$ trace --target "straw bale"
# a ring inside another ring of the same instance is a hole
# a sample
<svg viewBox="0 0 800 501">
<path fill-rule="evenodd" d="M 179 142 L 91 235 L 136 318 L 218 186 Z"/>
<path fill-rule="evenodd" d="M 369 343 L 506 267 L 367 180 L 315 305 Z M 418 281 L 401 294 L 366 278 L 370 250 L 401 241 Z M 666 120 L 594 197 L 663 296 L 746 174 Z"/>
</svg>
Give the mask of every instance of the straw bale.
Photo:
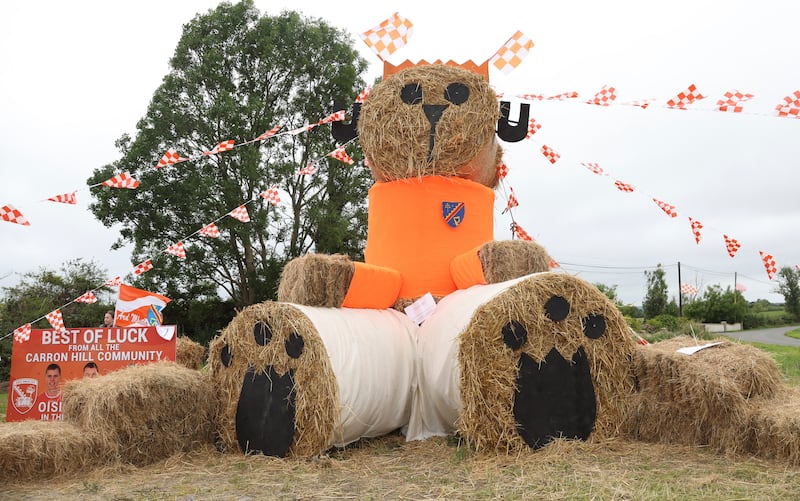
<svg viewBox="0 0 800 501">
<path fill-rule="evenodd" d="M 627 402 L 634 391 L 631 361 L 635 345 L 624 319 L 612 302 L 590 284 L 576 277 L 559 273 L 540 273 L 529 277 L 487 302 L 475 312 L 469 325 L 460 337 L 459 354 L 462 411 L 457 425 L 460 433 L 478 450 L 503 450 L 510 451 L 528 449 L 517 431 L 517 424 L 512 413 L 520 351 L 511 349 L 504 344 L 501 331 L 508 322 L 515 320 L 524 326 L 528 334 L 527 341 L 520 349 L 540 364 L 554 347 L 566 360 L 571 360 L 580 346 L 587 353 L 597 406 L 596 419 L 590 440 L 603 439 L 616 435 L 626 411 Z M 583 336 L 582 319 L 590 314 L 602 314 L 606 323 L 605 334 L 596 340 Z M 545 314 L 544 305 L 554 295 L 563 297 L 570 305 L 569 315 L 561 321 L 550 320 Z"/>
<path fill-rule="evenodd" d="M 724 339 L 699 342 L 687 336 L 682 336 L 637 348 L 633 365 L 639 392 L 632 398 L 631 413 L 626 420 L 625 432 L 637 439 L 654 442 L 709 446 L 718 451 L 728 453 L 755 451 L 748 443 L 753 441 L 754 426 L 751 424 L 755 402 L 769 401 L 776 392 L 781 390 L 780 375 L 775 361 L 767 354 L 749 345 L 734 343 Z M 703 349 L 691 355 L 680 353 L 676 349 L 718 341 L 722 344 Z"/>
<path fill-rule="evenodd" d="M 405 69 L 387 78 L 373 89 L 361 110 L 358 126 L 360 142 L 375 177 L 381 181 L 386 181 L 435 175 L 444 176 L 458 176 L 460 169 L 481 156 L 491 166 L 490 179 L 479 181 L 492 187 L 496 182 L 495 163 L 500 157 L 494 139 L 499 110 L 495 93 L 481 76 L 463 69 L 439 64 L 434 64 Z M 446 100 L 448 85 L 455 82 L 463 83 L 469 90 L 469 99 L 462 104 L 454 105 Z M 434 130 L 434 147 L 431 152 L 431 124 L 422 109 L 429 105 L 447 105 Z M 404 86 L 418 83 L 421 90 L 421 103 L 412 105 L 402 102 L 401 93 Z M 471 179 L 482 178 L 486 173 L 475 172 L 465 176 Z"/>
<path fill-rule="evenodd" d="M 25 421 L 0 424 L 0 478 L 1 482 L 23 481 L 33 479 L 43 479 L 58 475 L 78 472 L 99 466 L 109 454 L 103 449 L 106 444 L 74 424 L 61 421 L 43 421 L 30 420 Z"/>
<path fill-rule="evenodd" d="M 63 400 L 63 419 L 82 429 L 86 434 L 102 441 L 104 451 L 113 451 L 120 460 L 137 465 L 149 464 L 178 452 L 192 450 L 204 444 L 213 443 L 213 433 L 215 422 L 215 405 L 209 375 L 171 362 L 161 362 L 139 366 L 133 366 L 96 378 L 71 381 L 65 385 Z"/>
<path fill-rule="evenodd" d="M 287 263 L 282 272 L 278 290 L 278 301 L 324 307 L 341 307 L 355 271 L 355 265 L 347 256 L 338 254 L 332 255 L 315 254 L 311 253 L 294 259 Z"/>
<path fill-rule="evenodd" d="M 543 247 L 531 241 L 515 240 L 495 241 L 484 244 L 479 251 L 479 255 L 484 275 L 488 283 L 496 283 L 520 277 L 529 274 L 549 271 L 551 258 Z"/>
<path fill-rule="evenodd" d="M 206 349 L 204 346 L 189 338 L 184 336 L 181 336 L 176 339 L 176 362 L 181 365 L 191 369 L 201 369 L 206 353 Z"/>
<path fill-rule="evenodd" d="M 287 455 L 297 457 L 312 457 L 328 449 L 332 443 L 335 424 L 339 414 L 337 381 L 323 343 L 312 322 L 298 308 L 286 303 L 266 302 L 244 308 L 210 344 L 209 364 L 211 368 L 213 382 L 220 401 L 219 427 L 218 431 L 220 444 L 225 450 L 240 451 L 236 433 L 236 413 L 243 381 L 248 368 L 252 367 L 258 372 L 265 371 L 271 366 L 281 377 L 292 369 L 295 387 L 293 393 L 295 399 L 294 438 Z M 301 335 L 305 345 L 301 357 L 293 358 L 286 354 L 286 341 L 294 334 Z M 254 328 L 259 322 L 270 328 L 271 340 L 263 346 L 254 340 Z M 222 361 L 223 356 L 230 357 L 227 367 Z"/>
<path fill-rule="evenodd" d="M 750 345 L 732 342 L 724 338 L 715 339 L 710 341 L 699 341 L 687 336 L 679 336 L 639 348 L 638 352 L 642 357 L 637 363 L 639 386 L 653 385 L 652 390 L 658 392 L 668 391 L 663 386 L 663 380 L 682 379 L 686 385 L 688 379 L 700 379 L 710 384 L 723 379 L 731 381 L 742 398 L 750 398 L 755 396 L 770 397 L 780 385 L 781 377 L 777 364 L 769 354 Z M 722 344 L 700 350 L 691 355 L 677 353 L 676 349 L 707 344 L 720 341 Z"/>
<path fill-rule="evenodd" d="M 785 461 L 794 466 L 800 466 L 800 389 L 784 387 L 777 391 L 773 398 L 756 398 L 747 410 L 746 421 L 742 434 L 746 436 L 745 452 L 767 458 Z"/>
</svg>

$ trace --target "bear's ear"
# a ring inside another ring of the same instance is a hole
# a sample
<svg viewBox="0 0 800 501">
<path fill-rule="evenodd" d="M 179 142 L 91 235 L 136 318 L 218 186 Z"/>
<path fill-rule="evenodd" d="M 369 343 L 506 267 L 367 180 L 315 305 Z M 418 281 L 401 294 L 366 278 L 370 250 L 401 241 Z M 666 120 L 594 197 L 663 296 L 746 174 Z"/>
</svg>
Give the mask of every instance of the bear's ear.
<svg viewBox="0 0 800 501">
<path fill-rule="evenodd" d="M 347 142 L 357 137 L 357 125 L 362 103 L 354 102 L 352 109 L 350 124 L 345 124 L 344 121 L 336 121 L 331 123 L 331 132 L 334 139 L 342 143 Z M 339 110 L 344 109 L 344 105 L 338 102 L 334 102 L 334 110 Z"/>
<path fill-rule="evenodd" d="M 521 103 L 519 117 L 517 121 L 512 123 L 509 119 L 510 111 L 510 103 L 506 101 L 500 101 L 500 117 L 497 124 L 497 134 L 503 141 L 510 142 L 519 142 L 527 136 L 528 129 L 529 111 L 530 105 L 527 103 Z"/>
</svg>

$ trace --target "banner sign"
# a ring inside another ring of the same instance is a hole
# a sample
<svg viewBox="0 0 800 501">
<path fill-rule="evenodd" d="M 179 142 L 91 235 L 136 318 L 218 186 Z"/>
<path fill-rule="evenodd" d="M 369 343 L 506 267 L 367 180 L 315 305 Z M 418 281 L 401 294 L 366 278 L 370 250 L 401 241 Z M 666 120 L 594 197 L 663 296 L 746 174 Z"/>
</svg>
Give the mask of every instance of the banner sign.
<svg viewBox="0 0 800 501">
<path fill-rule="evenodd" d="M 176 326 L 166 326 L 142 326 L 99 328 L 71 328 L 60 331 L 49 329 L 32 329 L 29 341 L 13 343 L 6 421 L 39 420 L 60 420 L 62 416 L 61 391 L 64 382 L 74 379 L 98 376 L 133 365 L 147 364 L 164 360 L 176 361 Z"/>
</svg>

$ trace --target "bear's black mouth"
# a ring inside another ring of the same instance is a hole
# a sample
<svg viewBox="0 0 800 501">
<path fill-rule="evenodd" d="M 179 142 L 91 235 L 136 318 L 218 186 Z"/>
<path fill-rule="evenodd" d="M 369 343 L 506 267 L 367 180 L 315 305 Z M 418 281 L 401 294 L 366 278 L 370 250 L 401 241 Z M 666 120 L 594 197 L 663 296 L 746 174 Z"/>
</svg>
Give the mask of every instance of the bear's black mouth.
<svg viewBox="0 0 800 501">
<path fill-rule="evenodd" d="M 292 369 L 280 377 L 271 365 L 265 371 L 256 373 L 254 367 L 249 367 L 244 377 L 236 413 L 236 435 L 241 450 L 246 453 L 259 452 L 265 455 L 282 457 L 286 455 L 294 439 L 295 419 L 294 381 Z"/>
<path fill-rule="evenodd" d="M 596 417 L 596 398 L 588 360 L 583 347 L 579 347 L 570 362 L 564 359 L 554 347 L 540 364 L 525 352 L 520 355 L 513 410 L 519 434 L 529 446 L 535 449 L 542 447 L 554 439 L 559 437 L 586 440 L 592 432 Z"/>
</svg>

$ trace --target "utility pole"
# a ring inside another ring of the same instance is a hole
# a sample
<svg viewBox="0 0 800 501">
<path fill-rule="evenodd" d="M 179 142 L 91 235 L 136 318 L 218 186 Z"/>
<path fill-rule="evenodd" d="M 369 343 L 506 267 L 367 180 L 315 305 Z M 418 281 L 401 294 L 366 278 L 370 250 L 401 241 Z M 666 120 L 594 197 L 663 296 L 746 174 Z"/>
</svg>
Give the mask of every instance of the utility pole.
<svg viewBox="0 0 800 501">
<path fill-rule="evenodd" d="M 682 293 L 681 274 L 681 270 L 680 263 L 678 260 L 677 264 L 678 282 L 679 304 L 679 317 L 683 317 L 682 308 Z"/>
<path fill-rule="evenodd" d="M 738 291 L 737 286 L 738 272 L 734 272 L 734 295 L 733 293 L 734 300 L 734 304 L 736 304 L 737 300 L 737 293 Z"/>
</svg>

